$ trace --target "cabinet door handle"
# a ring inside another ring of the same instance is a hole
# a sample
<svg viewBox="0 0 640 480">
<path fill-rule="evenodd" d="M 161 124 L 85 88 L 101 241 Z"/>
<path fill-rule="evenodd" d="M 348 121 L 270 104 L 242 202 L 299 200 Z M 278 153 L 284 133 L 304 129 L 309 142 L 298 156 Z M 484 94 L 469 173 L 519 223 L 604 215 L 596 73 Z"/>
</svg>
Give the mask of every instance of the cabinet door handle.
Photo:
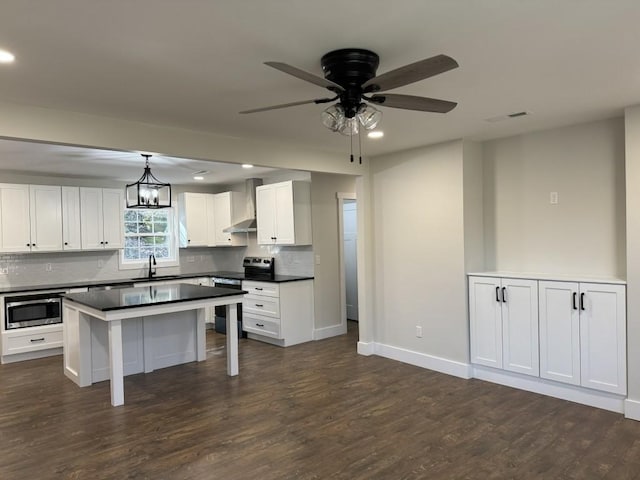
<svg viewBox="0 0 640 480">
<path fill-rule="evenodd" d="M 500 288 L 499 286 L 496 286 L 496 302 L 500 302 L 500 298 L 499 294 Z"/>
<path fill-rule="evenodd" d="M 580 296 L 580 309 L 584 311 L 585 309 L 584 303 L 584 299 L 585 293 L 581 293 Z"/>
<path fill-rule="evenodd" d="M 506 303 L 507 302 L 506 291 L 506 287 L 502 287 L 502 302 Z"/>
<path fill-rule="evenodd" d="M 65 247 L 67 244 L 68 246 L 68 242 L 64 242 Z"/>
<path fill-rule="evenodd" d="M 103 242 L 106 244 L 108 244 L 108 241 Z"/>
<path fill-rule="evenodd" d="M 260 327 L 264 327 L 264 324 L 256 323 L 256 326 Z"/>
<path fill-rule="evenodd" d="M 256 307 L 259 307 L 261 308 L 265 305 L 261 304 L 255 304 Z"/>
<path fill-rule="evenodd" d="M 262 291 L 264 289 L 261 287 L 255 287 L 255 291 L 256 290 Z"/>
<path fill-rule="evenodd" d="M 30 342 L 38 342 L 43 341 L 46 339 L 44 337 L 40 338 L 30 339 Z"/>
<path fill-rule="evenodd" d="M 28 243 L 25 245 L 28 247 L 32 246 Z"/>
<path fill-rule="evenodd" d="M 578 309 L 576 303 L 577 296 L 577 292 L 573 292 L 572 299 L 572 305 L 574 310 L 576 310 Z"/>
</svg>

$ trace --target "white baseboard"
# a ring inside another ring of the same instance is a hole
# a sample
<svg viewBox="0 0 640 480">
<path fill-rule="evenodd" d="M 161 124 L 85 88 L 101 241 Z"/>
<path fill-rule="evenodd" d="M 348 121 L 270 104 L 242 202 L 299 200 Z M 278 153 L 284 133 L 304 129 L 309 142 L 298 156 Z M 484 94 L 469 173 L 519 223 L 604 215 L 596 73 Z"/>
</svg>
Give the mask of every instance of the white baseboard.
<svg viewBox="0 0 640 480">
<path fill-rule="evenodd" d="M 374 354 L 375 344 L 372 342 L 361 342 L 359 341 L 357 345 L 357 353 L 364 356 L 370 356 Z"/>
<path fill-rule="evenodd" d="M 35 351 L 1 356 L 1 363 L 5 364 L 29 360 L 42 358 L 51 356 L 62 355 L 63 352 L 62 347 L 55 348 Z"/>
<path fill-rule="evenodd" d="M 346 324 L 341 324 L 337 325 L 316 329 L 314 329 L 313 334 L 313 340 L 320 340 L 336 336 L 342 335 L 347 333 L 347 328 Z"/>
<path fill-rule="evenodd" d="M 470 379 L 472 370 L 470 364 L 465 363 L 417 352 L 384 344 L 374 343 L 374 353 L 380 356 L 413 365 L 458 377 L 466 379 Z"/>
<path fill-rule="evenodd" d="M 473 370 L 473 377 L 479 379 L 515 388 L 545 395 L 586 405 L 619 413 L 625 413 L 625 401 L 623 396 L 583 388 L 570 385 L 563 385 L 559 383 L 536 377 L 529 377 L 525 375 L 474 365 Z M 639 408 L 640 402 L 636 402 Z M 640 407 L 638 413 L 640 419 Z"/>
<path fill-rule="evenodd" d="M 625 399 L 624 404 L 624 411 L 625 417 L 631 419 L 635 420 L 640 421 L 640 401 L 628 399 Z"/>
</svg>

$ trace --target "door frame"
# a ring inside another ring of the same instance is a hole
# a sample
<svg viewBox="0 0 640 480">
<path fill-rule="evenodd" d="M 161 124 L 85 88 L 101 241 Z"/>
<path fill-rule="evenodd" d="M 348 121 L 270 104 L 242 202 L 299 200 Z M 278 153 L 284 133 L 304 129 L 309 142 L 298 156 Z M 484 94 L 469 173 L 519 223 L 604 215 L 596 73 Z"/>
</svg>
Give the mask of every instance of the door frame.
<svg viewBox="0 0 640 480">
<path fill-rule="evenodd" d="M 358 207 L 356 193 L 338 192 L 336 194 L 338 209 L 339 249 L 338 248 L 340 271 L 340 296 L 341 328 L 345 334 L 347 331 L 346 292 L 346 267 L 344 247 L 344 215 L 343 211 L 345 200 L 352 200 L 356 201 L 356 215 L 360 214 Z"/>
</svg>

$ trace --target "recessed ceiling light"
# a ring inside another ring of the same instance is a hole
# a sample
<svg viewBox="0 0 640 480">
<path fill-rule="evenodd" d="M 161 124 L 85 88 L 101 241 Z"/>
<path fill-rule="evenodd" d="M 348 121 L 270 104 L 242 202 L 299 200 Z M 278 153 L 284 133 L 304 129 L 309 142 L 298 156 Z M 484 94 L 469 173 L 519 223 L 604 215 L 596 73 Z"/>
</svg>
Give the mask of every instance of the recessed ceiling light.
<svg viewBox="0 0 640 480">
<path fill-rule="evenodd" d="M 251 164 L 242 164 L 242 168 L 248 169 L 253 168 L 253 165 Z"/>
<path fill-rule="evenodd" d="M 379 130 L 377 131 L 372 131 L 368 133 L 368 137 L 370 138 L 374 138 L 374 139 L 383 137 L 384 135 L 383 131 L 379 131 Z"/>
<path fill-rule="evenodd" d="M 0 49 L 0 63 L 10 63 L 14 62 L 15 58 L 15 57 L 11 52 L 4 50 Z"/>
<path fill-rule="evenodd" d="M 194 176 L 193 179 L 196 180 L 204 180 L 204 177 L 202 176 Z"/>
</svg>

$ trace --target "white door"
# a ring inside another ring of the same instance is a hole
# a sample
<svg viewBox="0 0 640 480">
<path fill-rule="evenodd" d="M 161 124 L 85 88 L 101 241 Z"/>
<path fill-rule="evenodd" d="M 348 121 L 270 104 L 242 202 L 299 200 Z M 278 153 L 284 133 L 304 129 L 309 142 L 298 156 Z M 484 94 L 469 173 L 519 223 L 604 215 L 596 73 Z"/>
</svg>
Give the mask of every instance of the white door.
<svg viewBox="0 0 640 480">
<path fill-rule="evenodd" d="M 581 351 L 581 382 L 582 386 L 619 394 L 626 394 L 626 328 L 625 287 L 621 285 L 580 283 L 580 329 Z"/>
<path fill-rule="evenodd" d="M 275 235 L 277 244 L 286 245 L 295 245 L 294 204 L 293 191 L 293 182 L 284 182 L 275 185 Z"/>
<path fill-rule="evenodd" d="M 62 199 L 60 186 L 52 186 L 30 185 L 30 209 L 31 237 L 32 251 L 62 251 Z"/>
<path fill-rule="evenodd" d="M 187 235 L 187 246 L 208 246 L 208 226 L 207 203 L 207 195 L 196 193 L 186 193 L 184 194 Z"/>
<path fill-rule="evenodd" d="M 497 368 L 502 368 L 503 363 L 501 306 L 500 279 L 488 277 L 469 277 L 469 303 L 471 346 L 471 362 Z"/>
<path fill-rule="evenodd" d="M 539 281 L 540 367 L 540 377 L 574 385 L 580 385 L 580 341 L 579 284 L 573 282 Z"/>
<path fill-rule="evenodd" d="M 358 296 L 357 273 L 357 209 L 355 200 L 345 200 L 343 206 L 343 229 L 344 233 L 343 246 L 345 269 L 346 310 L 347 319 L 358 321 Z"/>
<path fill-rule="evenodd" d="M 124 205 L 125 207 L 124 192 L 122 189 L 102 189 L 103 199 L 103 214 L 104 236 L 104 247 L 107 249 L 116 249 L 124 247 Z"/>
<path fill-rule="evenodd" d="M 62 195 L 62 228 L 63 250 L 77 250 L 81 248 L 80 206 L 80 198 L 79 187 L 73 187 L 63 186 L 61 191 Z"/>
<path fill-rule="evenodd" d="M 525 280 L 504 278 L 502 282 L 501 294 L 502 306 L 503 350 L 503 369 L 510 371 L 535 376 L 539 376 L 538 325 L 538 288 L 536 280 Z"/>
<path fill-rule="evenodd" d="M 2 226 L 0 247 L 2 252 L 26 252 L 31 251 L 29 193 L 29 186 L 16 184 L 0 184 L 0 217 Z"/>
<path fill-rule="evenodd" d="M 265 185 L 256 188 L 256 209 L 257 231 L 257 240 L 258 244 L 271 244 L 275 243 L 275 191 L 272 185 Z"/>
<path fill-rule="evenodd" d="M 231 197 L 229 192 L 213 195 L 213 216 L 215 223 L 215 244 L 219 246 L 230 245 L 232 244 L 230 233 L 226 233 L 222 230 L 231 226 Z"/>
<path fill-rule="evenodd" d="M 92 250 L 104 248 L 103 201 L 101 188 L 80 187 L 80 209 L 81 241 L 82 249 L 88 249 Z"/>
</svg>

